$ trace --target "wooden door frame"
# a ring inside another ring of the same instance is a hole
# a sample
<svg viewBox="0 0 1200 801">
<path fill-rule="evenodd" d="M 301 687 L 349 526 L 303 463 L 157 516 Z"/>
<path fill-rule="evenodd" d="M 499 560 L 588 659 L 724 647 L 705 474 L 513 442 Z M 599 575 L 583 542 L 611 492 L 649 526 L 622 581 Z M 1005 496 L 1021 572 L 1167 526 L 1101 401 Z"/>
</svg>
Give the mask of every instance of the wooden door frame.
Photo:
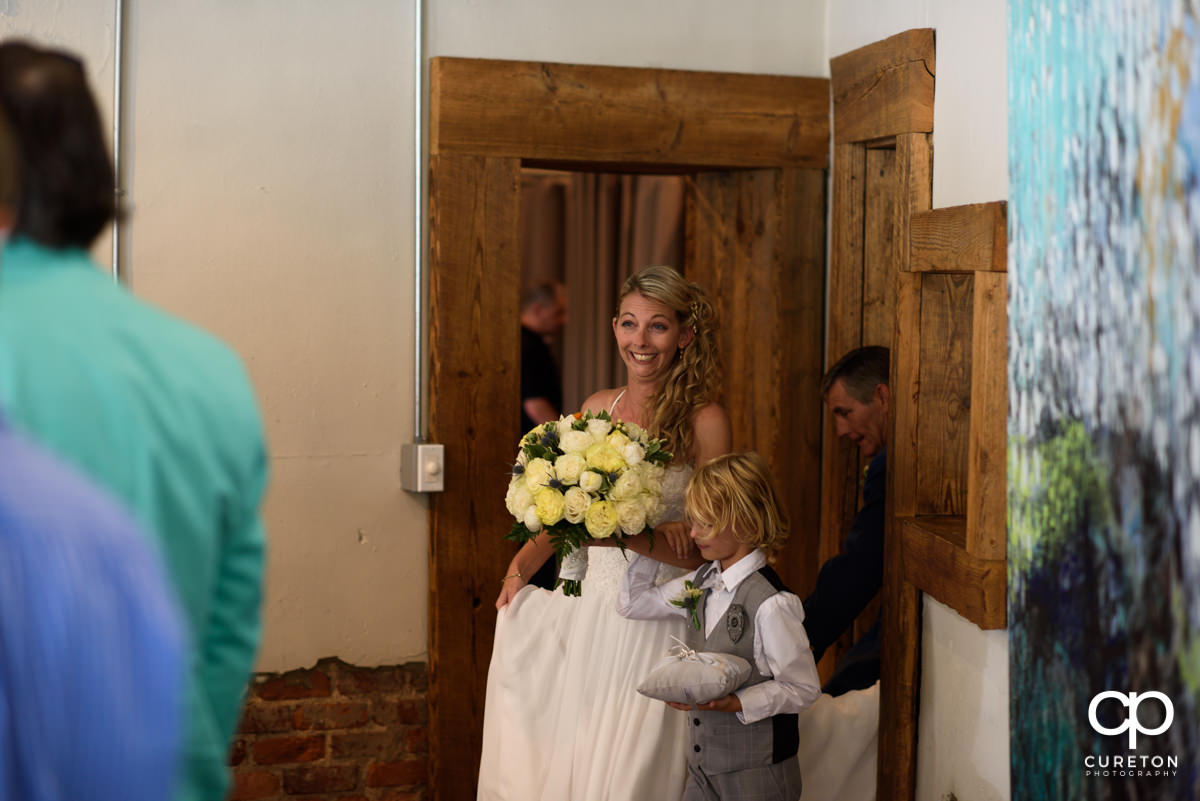
<svg viewBox="0 0 1200 801">
<path fill-rule="evenodd" d="M 833 211 L 827 358 L 831 360 L 862 344 L 863 320 L 864 194 L 868 150 L 895 149 L 890 205 L 892 218 L 890 228 L 895 283 L 908 268 L 912 215 L 931 208 L 932 144 L 935 61 L 934 30 L 914 29 L 831 59 L 834 118 Z M 915 797 L 917 725 L 920 683 L 921 593 L 905 576 L 899 529 L 895 525 L 894 505 L 899 484 L 912 481 L 912 475 L 898 467 L 897 454 L 913 447 L 900 434 L 910 429 L 906 421 L 893 419 L 888 458 L 884 578 L 881 594 L 881 666 L 877 798 L 881 801 L 908 801 Z M 844 530 L 846 510 L 857 505 L 857 463 L 846 450 L 837 448 L 831 420 L 826 425 L 824 469 L 826 480 L 822 542 Z M 894 394 L 913 383 L 897 373 L 897 333 L 892 334 L 891 384 Z M 897 304 L 906 301 L 893 282 L 889 307 L 899 316 Z M 897 331 L 894 318 L 888 328 Z"/>
<path fill-rule="evenodd" d="M 518 352 L 516 327 L 497 317 L 498 308 L 515 315 L 520 287 L 516 232 L 520 165 L 639 172 L 678 172 L 738 168 L 827 168 L 829 148 L 829 83 L 826 79 L 450 58 L 436 58 L 431 67 L 430 394 L 430 439 L 444 444 L 447 493 L 430 497 L 430 797 L 441 800 L 474 798 L 484 687 L 479 677 L 490 656 L 497 580 L 512 551 L 499 535 L 511 525 L 501 502 L 506 477 L 491 466 L 509 463 L 517 437 L 518 366 L 502 354 Z M 476 479 L 494 473 L 494 484 L 482 485 Z"/>
</svg>

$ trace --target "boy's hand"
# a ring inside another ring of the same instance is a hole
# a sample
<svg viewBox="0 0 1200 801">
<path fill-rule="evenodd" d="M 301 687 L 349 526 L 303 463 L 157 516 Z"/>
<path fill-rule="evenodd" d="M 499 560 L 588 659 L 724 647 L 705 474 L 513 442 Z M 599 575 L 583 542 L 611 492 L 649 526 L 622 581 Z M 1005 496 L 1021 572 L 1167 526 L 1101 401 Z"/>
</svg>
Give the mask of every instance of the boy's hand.
<svg viewBox="0 0 1200 801">
<path fill-rule="evenodd" d="M 716 699 L 705 704 L 691 705 L 673 702 L 666 702 L 670 707 L 682 711 L 688 711 L 695 709 L 702 711 L 717 711 L 735 713 L 742 711 L 742 705 L 739 697 L 735 694 L 731 694 L 724 697 Z"/>
</svg>

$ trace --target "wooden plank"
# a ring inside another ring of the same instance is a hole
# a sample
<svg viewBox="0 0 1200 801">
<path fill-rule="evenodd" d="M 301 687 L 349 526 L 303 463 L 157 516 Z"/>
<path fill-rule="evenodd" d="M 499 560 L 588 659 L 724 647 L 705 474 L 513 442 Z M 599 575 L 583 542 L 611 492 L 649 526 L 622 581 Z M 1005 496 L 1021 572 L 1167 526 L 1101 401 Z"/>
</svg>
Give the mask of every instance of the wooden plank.
<svg viewBox="0 0 1200 801">
<path fill-rule="evenodd" d="M 957 536 L 965 538 L 965 518 L 955 518 L 952 524 L 942 519 L 932 526 L 926 518 L 901 518 L 900 523 L 902 532 L 904 572 L 907 580 L 939 601 L 949 606 L 982 629 L 1002 629 L 1006 627 L 1006 564 L 1004 560 L 981 559 L 971 555 L 955 541 L 946 536 L 942 528 L 950 524 L 958 528 Z"/>
<path fill-rule="evenodd" d="M 960 549 L 965 548 L 966 542 L 966 529 L 965 518 L 958 516 L 922 516 L 914 518 L 901 518 L 902 522 L 907 519 L 913 521 L 924 531 L 934 535 Z"/>
<path fill-rule="evenodd" d="M 781 338 L 777 347 L 784 377 L 779 403 L 784 412 L 780 422 L 780 439 L 790 451 L 781 455 L 790 468 L 784 492 L 792 524 L 784 581 L 803 599 L 815 588 L 820 561 L 820 528 L 810 524 L 819 517 L 821 499 L 822 421 L 823 401 L 818 390 L 823 373 L 823 342 L 825 298 L 825 244 L 826 173 L 815 169 L 783 169 L 780 177 L 781 211 L 791 209 L 791 213 L 782 214 L 780 222 L 777 299 Z"/>
<path fill-rule="evenodd" d="M 893 259 L 898 271 L 909 271 L 911 231 L 911 221 L 914 214 L 929 210 L 932 200 L 932 138 L 928 134 L 919 133 L 896 136 L 896 175 L 898 200 L 894 206 L 895 222 Z"/>
<path fill-rule="evenodd" d="M 917 406 L 917 440 L 916 515 L 964 515 L 966 510 L 968 450 L 971 416 L 971 355 L 974 277 L 969 274 L 922 274 L 921 317 L 918 339 L 920 397 Z"/>
<path fill-rule="evenodd" d="M 836 143 L 862 142 L 903 133 L 933 131 L 933 119 L 935 60 L 934 31 L 930 29 L 913 29 L 831 59 L 830 64 L 835 119 L 834 136 Z"/>
<path fill-rule="evenodd" d="M 902 196 L 898 191 L 897 159 L 895 149 L 868 149 L 866 153 L 867 162 L 865 204 L 863 270 L 862 333 L 861 344 L 890 347 L 894 326 L 894 302 L 897 267 L 894 256 L 896 248 L 896 206 Z"/>
<path fill-rule="evenodd" d="M 825 360 L 826 369 L 848 351 L 862 345 L 863 295 L 863 267 L 866 177 L 866 149 L 859 144 L 835 146 L 831 220 L 832 224 Z M 824 408 L 823 421 L 819 560 L 821 564 L 840 552 L 842 540 L 860 504 L 860 487 L 861 474 L 859 453 L 854 445 L 838 438 L 832 416 Z M 847 635 L 842 643 L 827 650 L 819 665 L 822 680 L 829 678 L 838 659 L 851 642 Z"/>
<path fill-rule="evenodd" d="M 901 534 L 891 500 L 896 497 L 894 482 L 897 473 L 895 460 L 897 449 L 889 449 L 889 457 L 884 576 L 881 594 L 881 667 L 877 785 L 877 801 L 911 801 L 915 798 L 916 780 L 916 753 L 920 687 L 921 628 L 921 592 L 905 578 Z"/>
<path fill-rule="evenodd" d="M 829 81 L 813 78 L 440 57 L 432 60 L 430 153 L 456 152 L 530 159 L 629 165 L 637 162 L 694 167 L 826 167 L 828 160 L 829 126 Z"/>
<path fill-rule="evenodd" d="M 966 548 L 973 557 L 992 560 L 1006 559 L 1007 469 L 1007 274 L 1002 272 L 981 272 L 974 275 L 971 406 L 967 473 L 968 477 L 966 523 Z"/>
<path fill-rule="evenodd" d="M 910 255 L 909 259 L 910 269 L 918 271 L 960 271 L 965 270 L 1006 271 L 1006 222 L 1007 218 L 1006 201 L 992 202 L 931 210 L 914 214 L 911 223 Z"/>
<path fill-rule="evenodd" d="M 922 323 L 921 276 L 909 273 L 899 273 L 897 279 L 895 333 L 891 349 L 891 371 L 890 384 L 892 403 L 892 430 L 889 440 L 889 491 L 895 513 L 904 516 L 917 515 L 916 490 L 918 440 L 918 421 L 917 410 L 921 395 L 920 374 L 920 349 L 906 345 L 919 340 Z"/>
<path fill-rule="evenodd" d="M 691 179 L 688 197 L 688 276 L 708 289 L 719 307 L 721 349 L 726 367 L 722 400 L 731 417 L 734 450 L 756 450 L 765 457 L 794 516 L 810 515 L 819 505 L 821 333 L 823 324 L 824 240 L 824 175 L 821 171 L 784 169 L 700 174 Z M 784 581 L 798 593 L 806 593 L 816 583 L 818 532 L 797 526 L 776 567 Z"/>
<path fill-rule="evenodd" d="M 515 549 L 501 537 L 512 526 L 502 502 L 507 479 L 504 467 L 511 462 L 519 435 L 517 415 L 495 414 L 496 409 L 514 408 L 519 395 L 519 343 L 516 322 L 520 288 L 518 251 L 519 161 L 454 155 L 437 157 L 431 161 L 430 358 L 431 438 L 445 445 L 446 492 L 430 495 L 430 787 L 439 799 L 474 798 L 480 750 L 485 691 L 496 613 L 493 602 L 498 590 L 497 580 Z"/>
<path fill-rule="evenodd" d="M 920 284 L 912 285 L 907 267 L 909 225 L 912 214 L 929 208 L 931 201 L 932 152 L 931 137 L 923 132 L 896 135 L 896 203 L 893 208 L 896 279 L 896 327 L 892 342 L 893 434 L 889 455 L 887 536 L 882 606 L 879 766 L 876 782 L 879 801 L 912 801 L 916 787 L 916 754 L 921 628 L 921 595 L 904 577 L 900 533 L 896 523 L 897 510 L 915 502 L 915 459 L 919 422 L 917 415 L 922 392 L 920 355 L 902 354 L 911 348 L 924 324 L 924 307 Z"/>
</svg>

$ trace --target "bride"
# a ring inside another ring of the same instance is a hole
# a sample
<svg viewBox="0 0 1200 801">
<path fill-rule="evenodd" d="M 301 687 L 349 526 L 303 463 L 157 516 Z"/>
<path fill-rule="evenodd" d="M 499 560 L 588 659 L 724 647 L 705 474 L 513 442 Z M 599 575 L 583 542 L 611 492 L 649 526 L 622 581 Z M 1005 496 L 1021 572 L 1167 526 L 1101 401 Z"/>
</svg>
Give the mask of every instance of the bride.
<svg viewBox="0 0 1200 801">
<path fill-rule="evenodd" d="M 671 801 L 681 796 L 686 774 L 686 716 L 637 693 L 635 688 L 669 648 L 672 634 L 683 637 L 683 620 L 639 621 L 622 619 L 614 609 L 627 558 L 618 548 L 592 548 L 580 599 L 527 586 L 525 581 L 554 553 L 547 534 L 523 545 L 508 567 L 496 605 L 500 609 L 488 679 L 478 801 Z M 644 268 L 624 283 L 612 329 L 629 378 L 626 386 L 597 392 L 585 401 L 585 410 L 607 410 L 617 419 L 638 423 L 655 437 L 665 438 L 674 457 L 663 483 L 664 523 L 656 528 L 653 550 L 644 536 L 626 540 L 632 549 L 673 565 L 659 568 L 661 582 L 703 562 L 693 551 L 682 520 L 684 489 L 693 468 L 731 449 L 730 419 L 714 400 L 719 379 L 714 309 L 704 290 L 667 266 Z"/>
</svg>

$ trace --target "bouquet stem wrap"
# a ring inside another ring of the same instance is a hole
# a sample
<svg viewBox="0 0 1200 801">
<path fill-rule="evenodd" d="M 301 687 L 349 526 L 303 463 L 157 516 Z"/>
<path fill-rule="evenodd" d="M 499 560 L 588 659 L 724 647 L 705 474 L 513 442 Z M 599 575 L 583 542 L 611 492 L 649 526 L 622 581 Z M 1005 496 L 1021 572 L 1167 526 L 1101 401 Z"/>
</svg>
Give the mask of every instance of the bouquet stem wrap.
<svg viewBox="0 0 1200 801">
<path fill-rule="evenodd" d="M 583 546 L 572 551 L 564 556 L 559 567 L 559 577 L 557 586 L 561 587 L 565 595 L 578 597 L 581 593 L 581 583 L 586 575 L 588 566 L 588 549 Z"/>
</svg>

